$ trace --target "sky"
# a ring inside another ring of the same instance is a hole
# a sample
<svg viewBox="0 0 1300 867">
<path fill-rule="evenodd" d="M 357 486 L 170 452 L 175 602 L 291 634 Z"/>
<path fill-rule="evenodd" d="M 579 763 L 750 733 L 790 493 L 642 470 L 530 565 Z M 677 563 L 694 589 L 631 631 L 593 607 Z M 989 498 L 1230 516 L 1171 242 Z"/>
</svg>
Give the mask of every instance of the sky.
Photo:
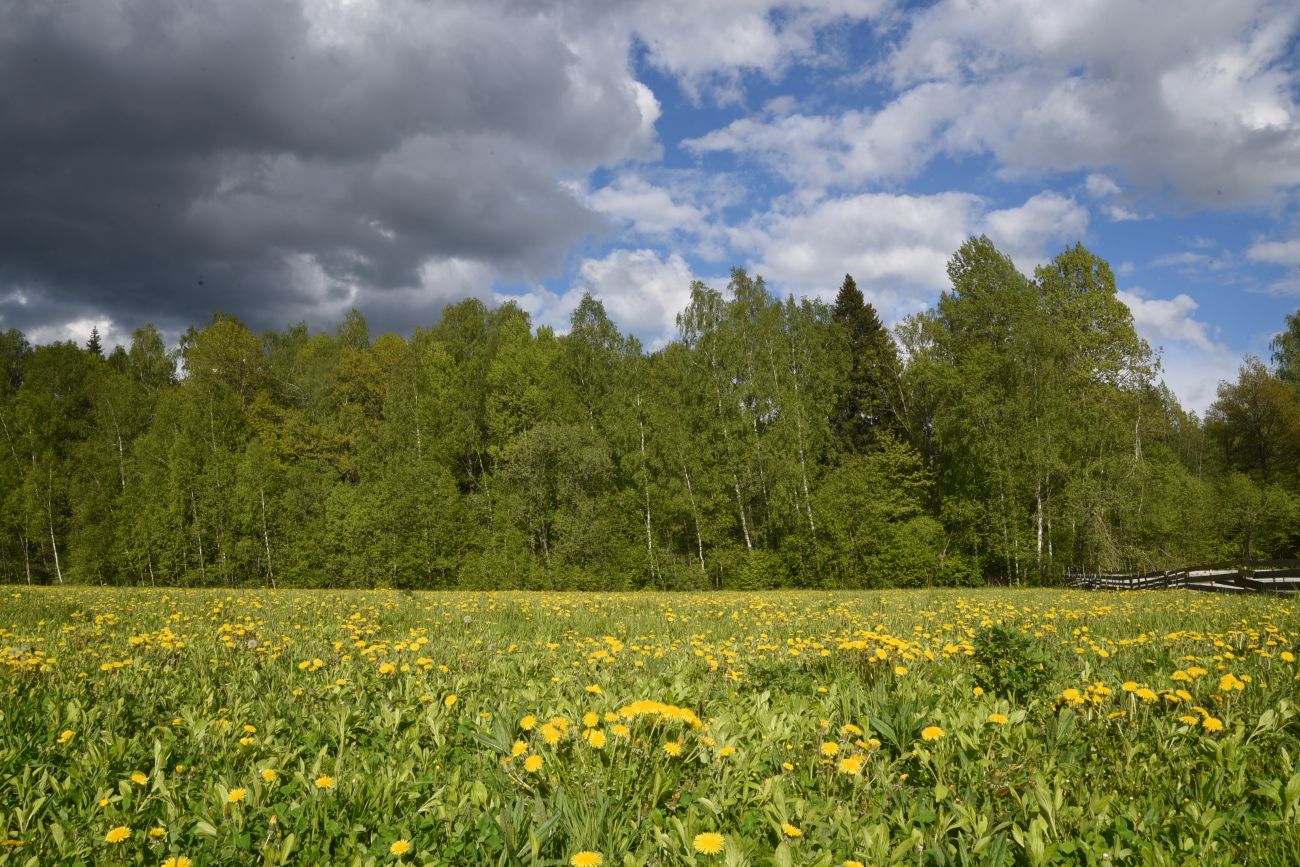
<svg viewBox="0 0 1300 867">
<path fill-rule="evenodd" d="M 555 0 L 221 0 L 5 0 L 0 42 L 0 328 L 21 328 L 33 342 L 86 338 L 94 326 L 111 346 L 148 321 L 172 338 L 221 309 L 262 330 L 300 322 L 329 329 L 353 306 L 368 316 L 372 333 L 435 324 L 444 305 L 466 297 L 515 302 L 561 333 L 583 292 L 595 293 L 618 324 L 653 349 L 672 339 L 693 278 L 721 287 L 733 265 L 763 276 L 774 293 L 831 299 L 848 272 L 890 325 L 931 306 L 947 286 L 945 263 L 968 236 L 986 234 L 1027 273 L 1076 241 L 1110 262 L 1140 334 L 1161 351 L 1165 378 L 1186 407 L 1203 412 L 1246 353 L 1267 357 L 1269 340 L 1300 305 L 1300 6 L 1292 2 L 1188 0 L 949 0 L 913 5 L 880 0 Z"/>
</svg>

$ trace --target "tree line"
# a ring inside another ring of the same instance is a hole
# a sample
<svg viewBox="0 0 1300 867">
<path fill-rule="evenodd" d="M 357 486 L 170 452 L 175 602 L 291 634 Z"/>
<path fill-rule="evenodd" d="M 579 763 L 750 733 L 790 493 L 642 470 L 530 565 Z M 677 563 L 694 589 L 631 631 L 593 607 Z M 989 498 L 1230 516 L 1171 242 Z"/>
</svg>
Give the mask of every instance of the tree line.
<svg viewBox="0 0 1300 867">
<path fill-rule="evenodd" d="M 1066 569 L 1160 569 L 1192 564 L 1296 556 L 1300 550 L 1300 310 L 1274 342 L 1271 364 L 1249 357 L 1203 419 L 1184 411 L 1159 378 L 1158 360 L 1136 331 L 1106 262 L 1076 244 L 1027 277 L 985 237 L 965 242 L 947 265 L 951 286 L 933 307 L 889 331 L 847 275 L 833 304 L 773 297 L 762 280 L 736 268 L 724 293 L 694 282 L 674 340 L 652 353 L 616 327 L 597 298 L 583 297 L 564 336 L 538 326 L 513 302 L 492 308 L 472 299 L 450 305 L 433 327 L 373 338 L 355 310 L 329 335 L 302 325 L 258 335 L 228 314 L 187 333 L 172 352 L 151 325 L 105 355 L 99 340 L 31 346 L 18 331 L 0 332 L 0 581 L 15 583 L 625 589 L 906 586 L 995 582 L 1055 583 Z"/>
</svg>

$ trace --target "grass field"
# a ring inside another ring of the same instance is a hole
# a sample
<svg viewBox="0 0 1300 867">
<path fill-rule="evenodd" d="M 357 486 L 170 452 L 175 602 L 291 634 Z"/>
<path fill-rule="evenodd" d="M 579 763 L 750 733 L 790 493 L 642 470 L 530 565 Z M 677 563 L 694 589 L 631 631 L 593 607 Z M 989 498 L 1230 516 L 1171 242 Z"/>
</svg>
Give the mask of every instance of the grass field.
<svg viewBox="0 0 1300 867">
<path fill-rule="evenodd" d="M 204 591 L 8 588 L 0 603 L 0 864 L 304 864 L 803 865 L 999 863 L 1300 864 L 1299 624 L 1295 602 L 1170 592 L 1111 595 L 1024 590 L 657 595 Z"/>
</svg>

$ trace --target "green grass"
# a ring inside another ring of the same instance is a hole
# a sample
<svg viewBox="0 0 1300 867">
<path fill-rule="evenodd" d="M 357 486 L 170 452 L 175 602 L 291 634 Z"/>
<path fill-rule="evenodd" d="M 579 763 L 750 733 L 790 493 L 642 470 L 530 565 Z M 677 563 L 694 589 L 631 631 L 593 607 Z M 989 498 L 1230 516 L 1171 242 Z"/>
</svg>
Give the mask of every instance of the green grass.
<svg viewBox="0 0 1300 867">
<path fill-rule="evenodd" d="M 579 852 L 599 853 L 605 865 L 765 864 L 1300 864 L 1299 622 L 1293 601 L 1170 592 L 1114 595 L 1016 590 L 666 595 L 224 591 L 10 588 L 0 600 L 0 864 L 238 864 L 569 864 Z M 695 852 L 696 837 L 722 834 L 721 854 Z M 115 828 L 130 829 L 124 841 L 108 842 Z"/>
</svg>

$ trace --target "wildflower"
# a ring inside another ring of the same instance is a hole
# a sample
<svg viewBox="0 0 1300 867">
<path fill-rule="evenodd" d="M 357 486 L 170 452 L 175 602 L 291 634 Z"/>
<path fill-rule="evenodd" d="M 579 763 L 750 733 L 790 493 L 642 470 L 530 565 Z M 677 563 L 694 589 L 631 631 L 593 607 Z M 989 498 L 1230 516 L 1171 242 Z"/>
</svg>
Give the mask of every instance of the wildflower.
<svg viewBox="0 0 1300 867">
<path fill-rule="evenodd" d="M 694 850 L 698 853 L 706 855 L 715 855 L 721 853 L 724 847 L 725 839 L 721 834 L 713 832 L 706 832 L 695 835 L 692 843 Z"/>
<path fill-rule="evenodd" d="M 1061 699 L 1071 704 L 1077 704 L 1082 703 L 1082 696 L 1079 690 L 1075 688 L 1066 688 L 1061 694 Z"/>
<path fill-rule="evenodd" d="M 797 827 L 788 823 L 784 823 L 782 826 L 782 831 L 787 837 L 794 838 L 802 837 L 802 831 Z"/>
<path fill-rule="evenodd" d="M 528 745 L 523 740 L 516 740 L 512 746 L 511 751 L 512 757 L 517 757 L 527 752 L 528 750 Z"/>
<path fill-rule="evenodd" d="M 384 662 L 377 668 L 380 675 L 389 675 L 395 672 L 396 668 L 392 663 Z"/>
<path fill-rule="evenodd" d="M 136 772 L 130 775 L 130 780 L 138 785 L 145 786 L 148 782 L 148 777 L 144 774 L 140 772 Z"/>
<path fill-rule="evenodd" d="M 239 739 L 239 744 L 244 747 L 249 747 L 255 743 L 255 738 L 248 736 L 246 736 Z"/>
<path fill-rule="evenodd" d="M 161 867 L 192 867 L 193 862 L 189 857 L 182 855 L 169 857 L 163 861 Z"/>
<path fill-rule="evenodd" d="M 278 778 L 278 773 L 276 770 L 269 768 L 265 768 L 261 770 L 260 775 L 263 781 L 269 783 L 273 782 Z"/>
<path fill-rule="evenodd" d="M 534 754 L 529 756 L 524 763 L 525 770 L 530 773 L 538 773 L 541 769 L 543 765 L 543 760 L 540 755 Z"/>
<path fill-rule="evenodd" d="M 986 693 L 982 687 L 977 686 L 972 689 L 974 697 L 981 697 Z"/>
<path fill-rule="evenodd" d="M 988 722 L 999 725 L 1004 725 L 1008 723 L 1008 717 L 1000 713 L 990 713 L 988 717 Z"/>
<path fill-rule="evenodd" d="M 630 738 L 630 729 L 628 726 L 621 724 L 617 724 L 611 727 L 611 732 L 617 736 L 625 739 Z"/>
<path fill-rule="evenodd" d="M 842 867 L 865 867 L 864 863 L 859 861 L 850 859 L 846 859 L 842 864 Z"/>
<path fill-rule="evenodd" d="M 604 732 L 600 730 L 593 730 L 588 737 L 587 740 L 590 746 L 595 749 L 603 749 L 606 744 L 606 736 Z"/>
<path fill-rule="evenodd" d="M 936 741 L 943 737 L 945 733 L 941 727 L 934 725 L 924 728 L 921 734 L 922 739 L 926 741 Z"/>
<path fill-rule="evenodd" d="M 1222 721 L 1214 717 L 1208 717 L 1202 720 L 1201 726 L 1208 731 L 1215 732 L 1223 730 L 1223 725 Z"/>
<path fill-rule="evenodd" d="M 588 693 L 598 695 L 602 694 L 603 690 L 599 685 L 594 684 L 586 686 L 585 691 Z"/>
<path fill-rule="evenodd" d="M 159 826 L 155 826 L 148 831 L 148 835 L 152 838 L 156 839 L 164 837 L 167 832 L 165 827 Z"/>
<path fill-rule="evenodd" d="M 819 750 L 820 754 L 824 757 L 831 757 L 838 753 L 839 749 L 839 745 L 837 743 L 828 741 L 821 744 Z"/>
<path fill-rule="evenodd" d="M 1199 721 L 1197 717 L 1192 715 L 1184 715 L 1179 717 L 1180 721 L 1187 725 L 1197 725 Z"/>
<path fill-rule="evenodd" d="M 1155 692 L 1148 688 L 1143 688 L 1136 690 L 1137 697 L 1147 702 L 1153 702 L 1157 700 L 1158 696 Z"/>
<path fill-rule="evenodd" d="M 450 694 L 445 697 L 443 702 L 445 707 L 450 708 L 455 705 L 458 699 L 455 694 Z"/>
<path fill-rule="evenodd" d="M 783 763 L 782 767 L 785 771 L 789 772 L 794 770 L 794 765 L 790 763 L 786 762 L 787 763 Z"/>
<path fill-rule="evenodd" d="M 682 743 L 675 741 L 670 741 L 663 744 L 663 750 L 670 756 L 676 757 L 681 755 L 682 751 Z"/>
<path fill-rule="evenodd" d="M 1121 688 L 1126 692 L 1135 692 L 1138 688 L 1138 684 L 1134 681 L 1129 680 L 1123 683 Z"/>
<path fill-rule="evenodd" d="M 735 751 L 733 747 L 728 746 L 721 748 L 718 752 L 719 757 L 726 758 L 734 755 Z"/>
<path fill-rule="evenodd" d="M 525 731 L 531 731 L 536 727 L 537 723 L 536 717 L 530 714 L 531 715 L 526 715 L 519 720 L 519 727 Z"/>
<path fill-rule="evenodd" d="M 227 803 L 231 804 L 240 802 L 246 799 L 246 789 L 242 788 L 237 788 L 230 791 L 227 797 Z"/>
<path fill-rule="evenodd" d="M 74 732 L 71 730 L 63 730 L 56 741 L 57 744 L 62 745 L 68 743 L 74 736 Z"/>
<path fill-rule="evenodd" d="M 412 848 L 411 842 L 406 838 L 396 840 L 390 845 L 389 854 L 395 856 L 401 856 L 410 852 Z"/>
<path fill-rule="evenodd" d="M 1293 653 L 1289 651 L 1283 651 L 1280 655 L 1281 660 L 1289 663 L 1293 662 L 1295 658 Z"/>
<path fill-rule="evenodd" d="M 901 666 L 895 666 L 894 671 L 895 675 L 901 677 L 907 675 L 908 671 L 908 667 L 899 665 Z"/>
<path fill-rule="evenodd" d="M 840 759 L 837 766 L 839 772 L 846 775 L 857 775 L 861 771 L 863 764 L 863 757 L 859 756 L 851 756 Z"/>
<path fill-rule="evenodd" d="M 335 780 L 332 776 L 326 775 L 321 775 L 314 780 L 314 786 L 318 789 L 326 790 L 333 788 L 335 784 Z"/>
<path fill-rule="evenodd" d="M 576 853 L 570 860 L 571 867 L 600 867 L 603 863 L 603 857 L 600 853 L 587 850 Z"/>
<path fill-rule="evenodd" d="M 582 718 L 582 723 L 585 728 L 595 728 L 600 721 L 600 717 L 595 712 L 586 712 Z"/>
<path fill-rule="evenodd" d="M 248 734 L 253 734 L 257 733 L 257 729 L 254 725 L 246 724 L 243 726 L 243 730 Z"/>
<path fill-rule="evenodd" d="M 1219 690 L 1226 693 L 1232 690 L 1244 690 L 1244 682 L 1229 672 L 1221 678 L 1219 684 Z"/>
<path fill-rule="evenodd" d="M 118 844 L 128 839 L 131 835 L 131 829 L 126 826 L 116 826 L 108 831 L 105 837 L 105 842 L 111 844 Z"/>
</svg>

